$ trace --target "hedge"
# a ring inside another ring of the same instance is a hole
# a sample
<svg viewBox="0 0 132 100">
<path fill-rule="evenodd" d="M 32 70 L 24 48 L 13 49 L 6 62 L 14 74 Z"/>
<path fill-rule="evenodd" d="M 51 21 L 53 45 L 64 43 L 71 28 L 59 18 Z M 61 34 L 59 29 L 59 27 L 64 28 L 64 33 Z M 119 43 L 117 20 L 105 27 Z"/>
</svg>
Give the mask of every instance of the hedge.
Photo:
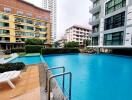
<svg viewBox="0 0 132 100">
<path fill-rule="evenodd" d="M 25 68 L 25 64 L 21 62 L 16 62 L 18 63 L 12 63 L 0 64 L 0 73 L 6 72 L 7 71 L 20 70 L 24 69 Z"/>
<path fill-rule="evenodd" d="M 42 56 L 43 55 L 50 54 L 59 54 L 72 53 L 79 53 L 80 52 L 79 49 L 75 48 L 43 48 L 41 51 Z"/>
<path fill-rule="evenodd" d="M 11 51 L 11 53 L 14 53 L 25 52 L 25 48 L 13 48 Z"/>
<path fill-rule="evenodd" d="M 41 53 L 41 48 L 42 50 L 43 46 L 37 45 L 27 45 L 26 47 L 25 45 L 26 53 Z"/>
</svg>

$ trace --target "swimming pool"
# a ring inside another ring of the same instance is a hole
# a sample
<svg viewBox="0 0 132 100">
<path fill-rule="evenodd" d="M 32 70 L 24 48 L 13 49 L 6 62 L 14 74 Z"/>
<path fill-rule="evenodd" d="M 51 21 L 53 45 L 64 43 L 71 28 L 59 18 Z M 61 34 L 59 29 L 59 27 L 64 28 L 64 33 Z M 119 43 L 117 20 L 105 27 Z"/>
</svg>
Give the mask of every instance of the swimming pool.
<svg viewBox="0 0 132 100">
<path fill-rule="evenodd" d="M 72 100 L 132 100 L 132 57 L 119 56 L 111 55 L 102 55 L 104 54 L 96 55 L 90 55 L 78 54 L 74 54 L 72 55 L 56 55 L 44 56 L 44 59 L 50 67 L 61 66 L 65 66 L 67 71 L 71 71 L 73 75 L 72 92 Z"/>
<path fill-rule="evenodd" d="M 12 62 L 23 62 L 25 64 L 37 64 L 42 62 L 40 56 L 22 56 L 24 57 L 19 57 L 11 61 Z"/>
</svg>

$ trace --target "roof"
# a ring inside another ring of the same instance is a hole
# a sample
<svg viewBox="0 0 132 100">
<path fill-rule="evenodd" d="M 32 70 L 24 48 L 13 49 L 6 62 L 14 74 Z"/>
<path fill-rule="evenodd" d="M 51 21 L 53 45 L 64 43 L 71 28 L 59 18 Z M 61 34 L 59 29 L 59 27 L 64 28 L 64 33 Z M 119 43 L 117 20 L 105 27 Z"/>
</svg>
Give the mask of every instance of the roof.
<svg viewBox="0 0 132 100">
<path fill-rule="evenodd" d="M 47 10 L 37 6 L 24 0 L 17 0 L 19 1 L 29 5 L 40 10 L 47 11 L 45 12 L 50 12 L 50 10 Z"/>
<path fill-rule="evenodd" d="M 80 28 L 88 30 L 92 30 L 91 31 L 93 30 L 91 28 L 79 25 L 74 25 L 70 27 L 66 30 L 73 28 Z"/>
</svg>

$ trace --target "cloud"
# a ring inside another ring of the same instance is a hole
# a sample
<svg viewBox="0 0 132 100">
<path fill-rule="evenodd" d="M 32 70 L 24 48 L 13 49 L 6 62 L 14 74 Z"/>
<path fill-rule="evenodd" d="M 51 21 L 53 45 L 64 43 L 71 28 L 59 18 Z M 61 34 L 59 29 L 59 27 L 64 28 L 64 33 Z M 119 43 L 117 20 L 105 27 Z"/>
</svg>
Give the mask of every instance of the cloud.
<svg viewBox="0 0 132 100">
<path fill-rule="evenodd" d="M 89 12 L 89 6 L 91 6 L 91 2 L 88 0 L 58 0 L 57 13 L 57 27 L 58 25 L 57 29 L 58 35 L 59 37 L 63 35 L 65 31 L 65 29 L 66 29 L 71 26 L 75 24 L 86 26 L 90 26 L 88 25 L 89 19 L 91 16 L 91 14 Z"/>
</svg>

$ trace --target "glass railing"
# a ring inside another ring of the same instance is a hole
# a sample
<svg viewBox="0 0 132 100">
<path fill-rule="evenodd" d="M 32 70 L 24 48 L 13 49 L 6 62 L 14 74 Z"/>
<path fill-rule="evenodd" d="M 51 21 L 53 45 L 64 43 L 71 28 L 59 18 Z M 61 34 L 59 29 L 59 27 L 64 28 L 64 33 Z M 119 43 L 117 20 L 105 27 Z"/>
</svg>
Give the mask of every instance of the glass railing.
<svg viewBox="0 0 132 100">
<path fill-rule="evenodd" d="M 89 7 L 89 10 L 93 10 L 95 8 L 99 6 L 101 6 L 100 3 L 101 2 L 98 3 L 93 5 Z"/>
<path fill-rule="evenodd" d="M 100 15 L 99 17 L 95 17 L 89 18 L 89 21 L 90 23 L 96 21 L 100 19 Z"/>
</svg>

